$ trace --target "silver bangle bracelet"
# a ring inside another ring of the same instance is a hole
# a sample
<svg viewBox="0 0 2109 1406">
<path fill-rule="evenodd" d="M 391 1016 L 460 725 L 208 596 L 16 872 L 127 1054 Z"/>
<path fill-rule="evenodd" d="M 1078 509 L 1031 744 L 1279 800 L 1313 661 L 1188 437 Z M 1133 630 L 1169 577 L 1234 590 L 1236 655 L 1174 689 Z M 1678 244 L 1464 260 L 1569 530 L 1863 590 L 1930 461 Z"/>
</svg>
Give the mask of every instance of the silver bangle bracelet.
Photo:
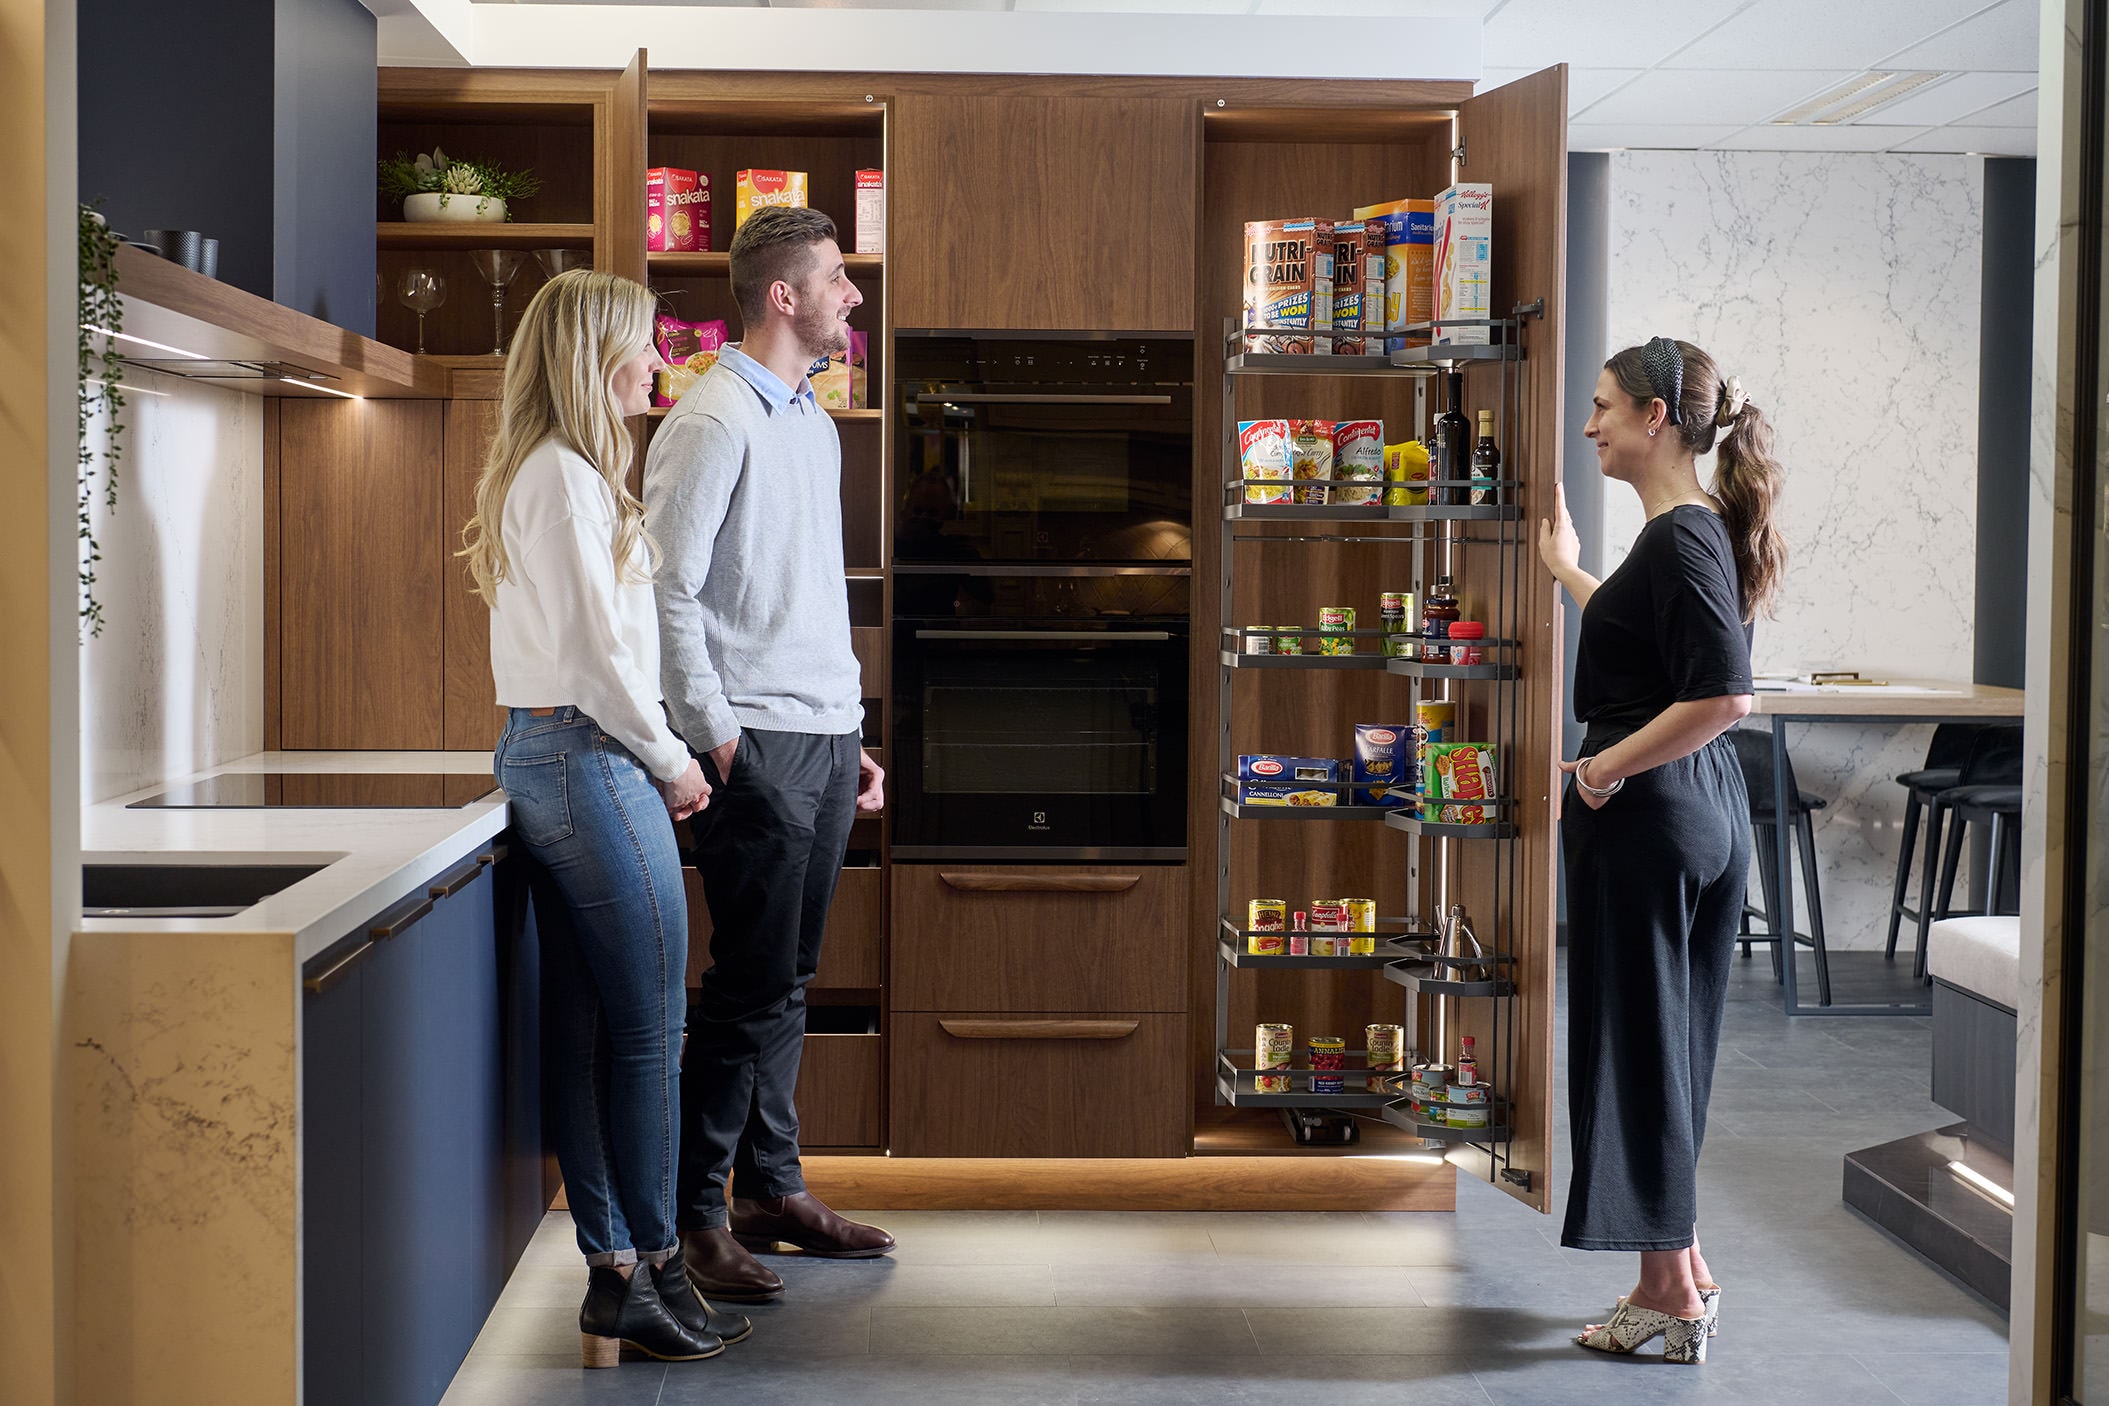
<svg viewBox="0 0 2109 1406">
<path fill-rule="evenodd" d="M 1587 758 L 1577 763 L 1573 776 L 1578 786 L 1585 794 L 1598 799 L 1606 799 L 1618 793 L 1624 786 L 1626 778 L 1620 778 L 1607 788 L 1598 788 L 1587 782 L 1582 772 Z"/>
</svg>

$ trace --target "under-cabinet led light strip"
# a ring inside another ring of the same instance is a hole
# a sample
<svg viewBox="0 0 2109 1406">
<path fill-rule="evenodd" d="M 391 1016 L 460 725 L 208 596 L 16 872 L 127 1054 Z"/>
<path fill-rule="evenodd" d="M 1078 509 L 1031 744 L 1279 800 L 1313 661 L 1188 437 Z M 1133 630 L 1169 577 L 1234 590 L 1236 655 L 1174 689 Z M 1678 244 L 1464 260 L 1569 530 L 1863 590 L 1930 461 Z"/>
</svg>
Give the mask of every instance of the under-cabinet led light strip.
<svg viewBox="0 0 2109 1406">
<path fill-rule="evenodd" d="M 322 392 L 347 399 L 360 400 L 364 397 L 322 385 L 294 376 L 281 374 L 277 378 L 280 382 Z"/>
<path fill-rule="evenodd" d="M 2011 1212 L 2017 1205 L 2014 1192 L 2001 1187 L 1986 1176 L 1958 1161 L 1950 1160 L 1947 1165 L 1950 1172 L 1969 1186 L 2001 1204 Z"/>
<path fill-rule="evenodd" d="M 204 361 L 213 359 L 203 354 L 157 342 L 130 334 L 111 330 L 96 325 L 82 324 L 83 330 L 117 340 L 129 342 L 189 359 Z"/>
</svg>

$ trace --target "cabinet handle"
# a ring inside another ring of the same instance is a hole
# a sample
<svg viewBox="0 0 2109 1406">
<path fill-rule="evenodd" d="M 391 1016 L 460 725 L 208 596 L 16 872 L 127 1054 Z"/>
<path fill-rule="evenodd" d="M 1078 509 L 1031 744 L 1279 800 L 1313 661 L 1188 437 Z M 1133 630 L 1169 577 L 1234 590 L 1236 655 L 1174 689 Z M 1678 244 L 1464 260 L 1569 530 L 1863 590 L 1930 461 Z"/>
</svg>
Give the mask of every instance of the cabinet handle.
<svg viewBox="0 0 2109 1406">
<path fill-rule="evenodd" d="M 429 896 L 434 899 L 450 897 L 479 876 L 485 864 L 490 863 L 490 855 L 479 855 L 461 864 L 459 868 L 435 881 L 428 889 Z"/>
<path fill-rule="evenodd" d="M 326 969 L 315 974 L 303 977 L 303 986 L 308 992 L 320 994 L 336 983 L 347 971 L 371 953 L 376 943 L 369 940 L 360 944 Z"/>
<path fill-rule="evenodd" d="M 417 896 L 377 920 L 369 929 L 369 936 L 374 939 L 386 939 L 396 936 L 432 912 L 434 907 L 434 900 L 428 896 Z"/>
<path fill-rule="evenodd" d="M 941 1019 L 937 1022 L 946 1033 L 960 1039 L 1027 1040 L 1118 1040 L 1133 1034 L 1139 1026 L 1139 1020 L 1022 1019 L 1014 1020 L 982 1019 Z"/>
<path fill-rule="evenodd" d="M 945 885 L 957 891 L 972 893 L 1029 893 L 1062 892 L 1105 894 L 1125 892 L 1140 882 L 1141 874 L 986 873 L 941 872 L 939 877 Z"/>
</svg>

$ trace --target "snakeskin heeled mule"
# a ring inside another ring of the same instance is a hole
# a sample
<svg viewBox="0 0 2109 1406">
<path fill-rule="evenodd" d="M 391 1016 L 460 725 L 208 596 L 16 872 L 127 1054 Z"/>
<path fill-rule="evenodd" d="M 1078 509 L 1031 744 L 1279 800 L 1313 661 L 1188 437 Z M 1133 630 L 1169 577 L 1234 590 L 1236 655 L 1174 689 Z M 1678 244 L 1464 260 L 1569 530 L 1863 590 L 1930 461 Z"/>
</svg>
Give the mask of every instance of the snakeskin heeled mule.
<svg viewBox="0 0 2109 1406">
<path fill-rule="evenodd" d="M 1718 1324 L 1722 1291 L 1718 1283 L 1700 1288 L 1700 1296 L 1704 1311 L 1703 1315 L 1706 1326 L 1706 1335 L 1709 1339 L 1718 1336 Z"/>
<path fill-rule="evenodd" d="M 1663 1361 L 1679 1365 L 1704 1365 L 1707 1345 L 1707 1317 L 1686 1319 L 1639 1307 L 1621 1299 L 1607 1323 L 1574 1339 L 1577 1344 L 1592 1350 L 1623 1355 L 1632 1353 L 1659 1335 L 1664 1339 Z"/>
</svg>

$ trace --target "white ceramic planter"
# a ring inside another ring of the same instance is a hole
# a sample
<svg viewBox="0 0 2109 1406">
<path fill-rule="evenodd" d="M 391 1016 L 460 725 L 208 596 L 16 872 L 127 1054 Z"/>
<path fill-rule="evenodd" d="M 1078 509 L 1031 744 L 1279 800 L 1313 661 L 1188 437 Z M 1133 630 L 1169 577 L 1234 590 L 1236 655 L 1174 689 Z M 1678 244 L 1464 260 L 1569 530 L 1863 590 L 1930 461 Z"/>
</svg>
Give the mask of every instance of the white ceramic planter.
<svg viewBox="0 0 2109 1406">
<path fill-rule="evenodd" d="M 506 202 L 501 198 L 436 192 L 409 194 L 404 201 L 405 219 L 411 222 L 504 222 L 506 218 Z"/>
</svg>

